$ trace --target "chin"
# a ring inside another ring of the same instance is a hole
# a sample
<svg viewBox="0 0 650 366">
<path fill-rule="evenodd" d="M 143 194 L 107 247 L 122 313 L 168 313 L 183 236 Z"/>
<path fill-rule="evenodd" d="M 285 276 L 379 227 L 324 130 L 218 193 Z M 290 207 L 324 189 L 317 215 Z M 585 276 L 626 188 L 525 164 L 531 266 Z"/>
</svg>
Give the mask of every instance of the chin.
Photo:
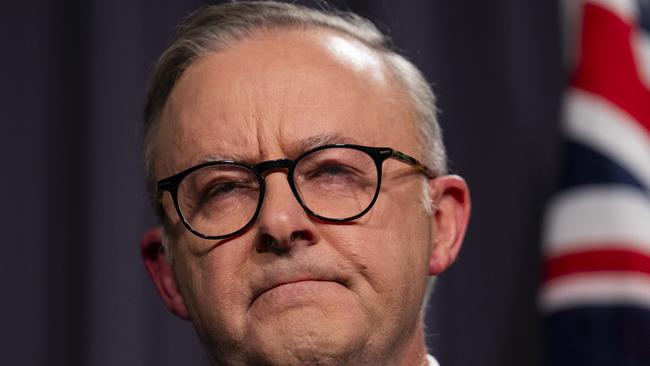
<svg viewBox="0 0 650 366">
<path fill-rule="evenodd" d="M 303 306 L 292 309 L 287 309 L 279 314 L 275 314 L 269 321 L 257 323 L 251 330 L 250 345 L 253 356 L 250 364 L 261 365 L 344 365 L 367 342 L 368 329 L 361 320 L 362 315 L 352 309 L 339 307 L 332 309 L 327 307 Z"/>
</svg>

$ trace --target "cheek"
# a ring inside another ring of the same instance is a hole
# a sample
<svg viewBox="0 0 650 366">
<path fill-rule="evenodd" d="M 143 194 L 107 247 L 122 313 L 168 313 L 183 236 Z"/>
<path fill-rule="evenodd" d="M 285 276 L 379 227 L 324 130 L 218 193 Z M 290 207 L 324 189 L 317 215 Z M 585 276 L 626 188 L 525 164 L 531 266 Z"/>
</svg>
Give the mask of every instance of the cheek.
<svg viewBox="0 0 650 366">
<path fill-rule="evenodd" d="M 243 327 L 245 314 L 250 296 L 247 291 L 248 287 L 245 282 L 246 277 L 240 273 L 242 268 L 240 251 L 232 251 L 235 243 L 227 243 L 233 245 L 217 247 L 201 258 L 186 251 L 176 259 L 178 271 L 178 278 L 192 321 L 200 334 L 214 344 L 229 344 L 237 342 L 243 338 Z M 194 242 L 186 242 L 186 247 L 197 247 L 202 246 Z"/>
<path fill-rule="evenodd" d="M 414 199 L 412 205 L 403 204 L 407 200 L 402 200 L 400 205 L 392 204 L 397 201 L 390 199 L 385 199 L 377 202 L 376 206 L 361 220 L 351 225 L 339 225 L 327 227 L 322 230 L 324 238 L 354 266 L 363 279 L 357 289 L 362 292 L 363 297 L 379 297 L 378 302 L 398 307 L 405 301 L 405 297 L 415 300 L 424 288 L 426 281 L 430 251 L 430 222 L 419 201 Z M 419 282 L 423 286 L 413 286 Z"/>
<path fill-rule="evenodd" d="M 419 184 L 411 184 L 403 189 L 383 192 L 367 220 L 363 224 L 368 230 L 370 235 L 375 237 L 374 241 L 377 250 L 372 251 L 386 258 L 393 259 L 394 264 L 405 270 L 427 262 L 431 244 L 431 222 L 430 215 L 425 211 L 422 201 L 421 188 Z"/>
</svg>

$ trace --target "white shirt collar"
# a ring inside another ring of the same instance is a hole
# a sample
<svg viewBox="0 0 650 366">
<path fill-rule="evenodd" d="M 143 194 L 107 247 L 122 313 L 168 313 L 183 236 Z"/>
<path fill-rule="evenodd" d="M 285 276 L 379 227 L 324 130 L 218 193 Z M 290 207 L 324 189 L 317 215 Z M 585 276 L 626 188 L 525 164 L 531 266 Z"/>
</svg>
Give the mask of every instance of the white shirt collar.
<svg viewBox="0 0 650 366">
<path fill-rule="evenodd" d="M 428 364 L 430 366 L 439 366 L 439 364 L 433 356 L 429 354 L 427 354 L 427 358 Z"/>
</svg>

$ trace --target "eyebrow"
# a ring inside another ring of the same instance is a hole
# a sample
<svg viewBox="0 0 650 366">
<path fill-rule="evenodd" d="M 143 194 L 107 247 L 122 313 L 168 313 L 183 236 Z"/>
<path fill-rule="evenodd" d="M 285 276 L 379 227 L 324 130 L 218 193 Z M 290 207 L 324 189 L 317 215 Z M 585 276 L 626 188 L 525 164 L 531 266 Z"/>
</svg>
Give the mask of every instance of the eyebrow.
<svg viewBox="0 0 650 366">
<path fill-rule="evenodd" d="M 243 159 L 239 156 L 232 154 L 210 154 L 201 158 L 198 162 L 198 164 L 209 162 L 218 161 L 236 161 L 240 162 L 243 161 L 247 161 L 247 159 Z"/>
<path fill-rule="evenodd" d="M 344 136 L 339 134 L 323 134 L 309 137 L 298 142 L 293 152 L 297 156 L 309 150 L 322 146 L 334 144 L 359 144 L 359 142 L 353 138 Z"/>
<path fill-rule="evenodd" d="M 322 146 L 336 144 L 359 144 L 358 140 L 338 134 L 322 134 L 308 137 L 297 142 L 290 150 L 290 156 L 296 157 L 309 150 Z M 210 154 L 203 157 L 198 161 L 198 164 L 216 161 L 232 161 L 248 163 L 252 164 L 256 162 L 255 159 L 251 159 L 237 154 L 229 154 Z"/>
</svg>

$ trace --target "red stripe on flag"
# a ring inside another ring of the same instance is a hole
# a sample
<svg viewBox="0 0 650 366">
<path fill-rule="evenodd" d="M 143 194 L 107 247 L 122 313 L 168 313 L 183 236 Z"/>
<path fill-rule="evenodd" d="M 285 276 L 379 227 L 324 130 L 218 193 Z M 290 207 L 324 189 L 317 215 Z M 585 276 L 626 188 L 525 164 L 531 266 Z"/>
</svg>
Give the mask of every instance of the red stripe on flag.
<svg viewBox="0 0 650 366">
<path fill-rule="evenodd" d="M 617 249 L 604 249 L 600 250 L 585 251 L 563 255 L 546 260 L 544 267 L 543 281 L 548 282 L 560 277 L 577 273 L 604 271 L 633 272 L 640 272 L 650 275 L 650 256 L 644 254 L 637 251 Z"/>
<path fill-rule="evenodd" d="M 601 96 L 605 98 L 631 115 L 650 134 L 650 91 L 641 80 L 637 71 L 635 58 L 633 53 L 631 36 L 633 25 L 626 23 L 612 12 L 593 4 L 587 3 L 584 8 L 584 12 L 580 60 L 571 81 L 574 86 Z"/>
</svg>

